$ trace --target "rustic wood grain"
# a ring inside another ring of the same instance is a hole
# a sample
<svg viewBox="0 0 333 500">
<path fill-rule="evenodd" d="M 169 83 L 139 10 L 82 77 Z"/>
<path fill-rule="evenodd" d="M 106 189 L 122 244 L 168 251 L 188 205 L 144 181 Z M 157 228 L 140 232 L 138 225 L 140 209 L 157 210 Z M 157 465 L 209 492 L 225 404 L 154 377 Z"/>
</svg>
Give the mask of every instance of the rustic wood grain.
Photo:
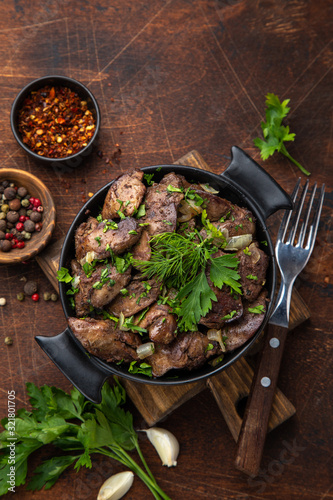
<svg viewBox="0 0 333 500">
<path fill-rule="evenodd" d="M 333 428 L 331 404 L 333 389 L 332 364 L 333 333 L 332 314 L 332 164 L 332 4 L 326 0 L 279 1 L 263 0 L 202 0 L 195 2 L 180 0 L 122 0 L 90 2 L 67 1 L 29 2 L 3 0 L 0 7 L 0 81 L 1 89 L 0 144 L 0 166 L 24 170 L 37 176 L 51 191 L 57 209 L 57 221 L 51 245 L 65 235 L 75 215 L 86 199 L 110 180 L 129 168 L 173 162 L 192 150 L 198 150 L 216 174 L 221 173 L 230 162 L 230 147 L 236 144 L 253 157 L 290 193 L 300 172 L 296 167 L 278 153 L 263 162 L 252 140 L 261 134 L 260 123 L 264 117 L 264 95 L 273 91 L 282 99 L 290 99 L 290 111 L 286 123 L 296 135 L 295 141 L 287 143 L 288 151 L 311 172 L 311 180 L 327 184 L 327 193 L 315 248 L 310 261 L 295 283 L 296 290 L 311 310 L 311 318 L 288 333 L 278 386 L 297 410 L 296 416 L 268 434 L 259 477 L 253 480 L 234 468 L 236 444 L 209 389 L 202 391 L 179 407 L 161 423 L 179 438 L 181 450 L 176 468 L 162 467 L 155 451 L 141 432 L 140 443 L 147 460 L 158 481 L 172 499 L 261 500 L 333 500 L 333 490 L 331 469 Z M 87 163 L 75 169 L 56 170 L 38 166 L 29 160 L 13 138 L 9 123 L 11 105 L 18 91 L 30 81 L 45 74 L 62 74 L 73 77 L 86 84 L 96 97 L 101 108 L 102 122 L 98 146 Z M 17 302 L 16 295 L 23 290 L 23 278 L 37 280 L 40 293 L 55 290 L 34 260 L 13 266 L 0 266 L 0 296 L 7 299 L 6 307 L 0 307 L 0 417 L 6 416 L 8 390 L 16 390 L 17 407 L 29 407 L 24 382 L 46 383 L 70 390 L 69 383 L 35 343 L 35 334 L 54 336 L 67 326 L 60 302 Z M 94 500 L 102 482 L 113 473 L 124 470 L 117 462 L 94 456 L 92 469 L 67 470 L 51 490 L 32 493 L 21 487 L 15 495 L 22 500 L 35 499 Z M 151 498 L 144 485 L 136 479 L 125 499 Z M 50 458 L 55 450 L 48 448 L 42 453 L 33 455 L 28 474 L 44 459 Z M 133 404 L 128 401 L 137 429 L 146 425 Z M 275 235 L 280 222 L 279 213 L 269 219 L 269 230 Z M 14 343 L 8 347 L 2 340 L 10 334 Z"/>
</svg>

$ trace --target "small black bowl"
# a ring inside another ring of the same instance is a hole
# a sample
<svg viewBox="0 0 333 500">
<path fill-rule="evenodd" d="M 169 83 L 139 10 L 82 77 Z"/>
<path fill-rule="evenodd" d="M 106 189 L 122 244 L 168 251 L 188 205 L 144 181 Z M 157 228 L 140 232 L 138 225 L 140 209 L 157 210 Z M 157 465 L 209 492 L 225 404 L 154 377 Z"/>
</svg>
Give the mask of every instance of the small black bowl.
<svg viewBox="0 0 333 500">
<path fill-rule="evenodd" d="M 94 142 L 95 142 L 99 132 L 101 119 L 99 107 L 95 98 L 88 88 L 78 81 L 68 77 L 56 75 L 52 75 L 39 78 L 31 82 L 20 91 L 13 103 L 10 117 L 10 121 L 13 134 L 18 143 L 22 148 L 31 158 L 39 163 L 56 169 L 68 171 L 68 169 L 75 168 L 82 164 L 83 160 L 92 152 Z M 95 132 L 86 147 L 74 154 L 61 158 L 54 158 L 39 155 L 31 150 L 28 146 L 23 143 L 21 134 L 18 129 L 18 114 L 25 100 L 31 92 L 38 90 L 46 86 L 50 86 L 67 87 L 76 92 L 82 100 L 86 101 L 88 107 L 95 119 Z"/>
</svg>

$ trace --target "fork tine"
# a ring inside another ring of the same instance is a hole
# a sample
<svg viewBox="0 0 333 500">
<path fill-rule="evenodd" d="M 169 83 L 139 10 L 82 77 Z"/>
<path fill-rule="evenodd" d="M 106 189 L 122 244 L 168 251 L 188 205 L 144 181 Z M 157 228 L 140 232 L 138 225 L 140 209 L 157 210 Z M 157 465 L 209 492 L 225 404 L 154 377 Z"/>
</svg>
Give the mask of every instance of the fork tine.
<svg viewBox="0 0 333 500">
<path fill-rule="evenodd" d="M 285 237 L 287 229 L 293 210 L 285 211 L 285 212 L 281 222 L 277 236 L 277 240 L 283 241 Z M 296 201 L 299 188 L 301 179 L 299 177 L 291 196 L 293 203 Z"/>
<path fill-rule="evenodd" d="M 313 187 L 312 193 L 307 207 L 307 211 L 305 216 L 305 220 L 303 221 L 298 239 L 298 243 L 297 243 L 296 247 L 302 247 L 304 242 L 306 232 L 307 228 L 314 199 L 317 187 L 317 183 L 315 183 Z"/>
<path fill-rule="evenodd" d="M 309 183 L 308 179 L 305 184 L 300 198 L 298 202 L 297 206 L 294 211 L 291 230 L 290 233 L 289 237 L 286 243 L 291 244 L 293 244 L 298 226 L 302 210 L 307 192 Z"/>
<path fill-rule="evenodd" d="M 325 184 L 323 184 L 321 190 L 316 209 L 313 219 L 312 226 L 311 224 L 307 242 L 306 249 L 309 249 L 309 255 L 312 252 L 315 242 L 318 227 L 321 213 L 322 209 L 325 192 Z"/>
</svg>

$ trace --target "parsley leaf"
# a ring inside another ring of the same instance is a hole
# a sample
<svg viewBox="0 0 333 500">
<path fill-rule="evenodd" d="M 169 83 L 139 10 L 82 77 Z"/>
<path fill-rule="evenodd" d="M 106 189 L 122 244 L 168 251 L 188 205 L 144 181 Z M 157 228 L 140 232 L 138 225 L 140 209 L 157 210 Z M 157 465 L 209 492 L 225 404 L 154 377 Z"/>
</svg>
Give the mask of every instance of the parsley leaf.
<svg viewBox="0 0 333 500">
<path fill-rule="evenodd" d="M 233 255 L 224 255 L 216 258 L 211 258 L 210 263 L 211 261 L 210 277 L 214 285 L 220 288 L 224 285 L 230 286 L 231 289 L 237 293 L 242 294 L 238 280 L 240 279 L 240 275 L 234 269 L 238 267 L 239 262 L 237 258 Z"/>
<path fill-rule="evenodd" d="M 130 365 L 128 371 L 129 373 L 138 374 L 142 374 L 147 376 L 152 377 L 152 367 L 148 364 L 144 362 L 139 364 L 138 366 L 137 361 L 133 361 Z"/>
<path fill-rule="evenodd" d="M 181 310 L 180 320 L 178 323 L 178 327 L 186 331 L 188 330 L 192 331 L 196 329 L 197 324 L 202 316 L 203 317 L 208 313 L 212 306 L 212 300 L 217 301 L 216 296 L 210 287 L 208 283 L 206 275 L 204 271 L 201 271 L 197 276 L 181 289 L 176 298 L 181 302 L 180 306 Z"/>
<path fill-rule="evenodd" d="M 25 483 L 28 469 L 27 462 L 30 455 L 45 444 L 51 443 L 59 449 L 72 453 L 62 456 L 57 456 L 44 461 L 36 469 L 28 486 L 28 490 L 50 489 L 65 469 L 75 463 L 74 467 L 77 471 L 83 466 L 92 468 L 91 454 L 96 453 L 117 460 L 135 473 L 147 486 L 156 499 L 171 500 L 159 487 L 142 454 L 139 444 L 138 436 L 134 429 L 132 414 L 122 408 L 126 400 L 126 392 L 116 379 L 113 388 L 106 382 L 102 389 L 102 400 L 100 404 L 93 404 L 74 388 L 69 395 L 58 388 L 45 385 L 39 388 L 32 383 L 26 385 L 33 411 L 19 409 L 15 418 L 15 431 L 11 430 L 11 422 L 6 418 L 1 422 L 5 429 L 0 435 L 0 495 L 6 494 L 11 486 L 8 480 L 10 473 L 10 446 L 13 442 L 13 432 L 15 439 L 15 487 Z M 127 453 L 135 449 L 142 462 L 144 469 Z M 149 365 L 141 362 L 139 369 L 148 371 Z"/>
<path fill-rule="evenodd" d="M 146 215 L 146 209 L 145 204 L 141 204 L 138 209 L 136 214 L 136 218 L 140 218 Z"/>
<path fill-rule="evenodd" d="M 66 455 L 68 456 L 64 456 L 54 457 L 50 459 L 45 461 L 39 466 L 35 469 L 34 474 L 32 478 L 27 487 L 27 490 L 39 490 L 43 488 L 46 490 L 50 489 L 55 483 L 59 477 L 66 468 L 74 463 L 78 458 L 77 456 Z"/>
<path fill-rule="evenodd" d="M 153 179 L 154 177 L 154 173 L 150 174 L 145 173 L 143 177 L 146 182 L 148 186 L 150 186 L 154 183 Z"/>
<path fill-rule="evenodd" d="M 290 99 L 286 99 L 281 103 L 278 97 L 272 93 L 267 93 L 265 102 L 266 106 L 266 122 L 262 122 L 261 126 L 263 133 L 263 139 L 259 138 L 254 139 L 255 146 L 259 148 L 261 152 L 261 158 L 265 160 L 277 151 L 281 153 L 291 161 L 306 175 L 310 175 L 310 173 L 298 162 L 289 154 L 283 142 L 295 141 L 295 134 L 290 132 L 289 126 L 283 126 L 282 121 L 287 115 L 290 109 L 288 106 Z"/>
<path fill-rule="evenodd" d="M 70 283 L 72 280 L 73 279 L 69 272 L 69 271 L 67 268 L 61 267 L 61 269 L 57 271 L 57 278 L 59 282 L 61 282 Z"/>
<path fill-rule="evenodd" d="M 265 312 L 264 306 L 262 305 L 257 305 L 259 306 L 249 307 L 248 310 L 249 312 L 255 314 L 261 314 Z"/>
</svg>

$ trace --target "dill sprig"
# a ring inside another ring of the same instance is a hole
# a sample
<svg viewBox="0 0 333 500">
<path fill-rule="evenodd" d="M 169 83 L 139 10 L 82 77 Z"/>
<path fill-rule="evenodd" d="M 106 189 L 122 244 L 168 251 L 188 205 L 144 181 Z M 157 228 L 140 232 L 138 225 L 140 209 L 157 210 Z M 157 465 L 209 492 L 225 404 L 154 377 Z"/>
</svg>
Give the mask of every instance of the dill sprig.
<svg viewBox="0 0 333 500">
<path fill-rule="evenodd" d="M 208 240 L 202 240 L 198 231 L 194 231 L 185 235 L 177 233 L 162 233 L 152 238 L 151 242 L 151 257 L 149 261 L 143 261 L 135 260 L 134 263 L 147 278 L 151 278 L 154 276 L 169 287 L 173 287 L 179 290 L 199 274 L 197 273 L 205 268 L 208 259 L 212 253 L 216 252 L 216 247 L 210 244 Z"/>
</svg>

